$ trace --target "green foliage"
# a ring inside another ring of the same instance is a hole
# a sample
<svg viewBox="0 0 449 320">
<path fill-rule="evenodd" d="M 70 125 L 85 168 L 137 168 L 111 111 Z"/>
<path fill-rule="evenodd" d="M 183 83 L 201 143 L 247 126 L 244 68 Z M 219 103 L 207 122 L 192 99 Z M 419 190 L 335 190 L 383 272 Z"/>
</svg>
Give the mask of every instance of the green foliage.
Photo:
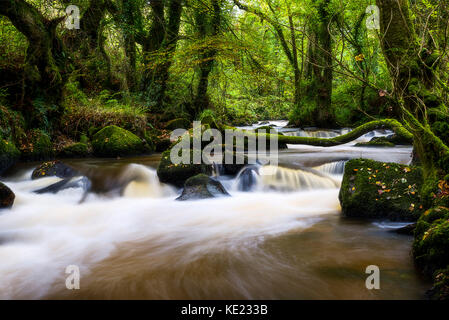
<svg viewBox="0 0 449 320">
<path fill-rule="evenodd" d="M 0 136 L 0 174 L 1 174 L 18 160 L 20 156 L 20 153 L 12 141 L 5 140 Z"/>
<path fill-rule="evenodd" d="M 19 147 L 23 159 L 35 161 L 40 160 L 45 160 L 50 159 L 54 157 L 54 150 L 49 135 L 43 131 L 39 129 L 34 129 L 26 132 L 26 137 L 21 140 Z"/>
<path fill-rule="evenodd" d="M 58 155 L 62 157 L 73 158 L 82 157 L 86 157 L 89 153 L 88 147 L 87 144 L 80 142 L 76 143 L 74 143 L 69 145 L 65 147 L 60 151 Z"/>
</svg>

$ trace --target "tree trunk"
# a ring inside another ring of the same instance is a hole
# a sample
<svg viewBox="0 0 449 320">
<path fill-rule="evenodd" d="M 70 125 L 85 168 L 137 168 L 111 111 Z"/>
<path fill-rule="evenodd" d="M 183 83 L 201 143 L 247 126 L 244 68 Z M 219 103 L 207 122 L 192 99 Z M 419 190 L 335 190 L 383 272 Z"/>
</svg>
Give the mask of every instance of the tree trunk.
<svg viewBox="0 0 449 320">
<path fill-rule="evenodd" d="M 414 137 L 414 146 L 422 165 L 425 182 L 422 193 L 430 207 L 432 201 L 430 194 L 435 188 L 437 180 L 449 172 L 449 148 L 431 131 L 427 116 L 427 108 L 431 106 L 427 101 L 428 93 L 433 83 L 433 71 L 426 63 L 426 57 L 420 50 L 418 38 L 411 22 L 409 4 L 408 0 L 377 0 L 376 2 L 380 9 L 380 34 L 382 48 L 394 86 L 393 94 L 398 103 L 397 108 L 407 127 Z"/>
<path fill-rule="evenodd" d="M 164 6 L 163 1 L 158 0 L 151 3 L 153 11 L 153 21 L 151 30 L 144 44 L 145 68 L 143 79 L 143 89 L 148 99 L 152 101 L 153 107 L 153 111 L 162 111 L 162 106 L 165 96 L 169 74 L 168 72 L 172 63 L 173 55 L 175 51 L 179 34 L 180 23 L 182 10 L 182 0 L 171 0 L 168 5 L 168 21 L 166 21 L 164 14 Z"/>
<path fill-rule="evenodd" d="M 215 42 L 220 30 L 221 18 L 221 8 L 219 0 L 212 0 L 212 4 L 213 10 L 211 18 L 204 12 L 199 13 L 196 18 L 196 22 L 199 35 L 203 41 L 210 37 L 212 43 L 204 43 L 202 49 L 201 47 L 202 52 L 200 56 L 201 60 L 199 67 L 199 80 L 196 95 L 194 101 L 195 114 L 192 116 L 197 117 L 204 110 L 208 108 L 210 104 L 208 93 L 209 75 L 212 69 L 217 51 Z M 211 32 L 207 30 L 211 28 Z"/>
<path fill-rule="evenodd" d="M 333 74 L 332 63 L 332 44 L 331 35 L 329 31 L 330 17 L 328 10 L 330 0 L 324 0 L 319 6 L 316 2 L 318 13 L 318 20 L 308 29 L 312 32 L 309 37 L 308 53 L 309 65 L 306 72 L 310 80 L 310 84 L 307 90 L 309 101 L 314 101 L 314 112 L 311 116 L 314 122 L 313 124 L 322 127 L 328 127 L 332 125 L 333 121 L 333 115 L 331 107 Z"/>
<path fill-rule="evenodd" d="M 64 18 L 59 18 L 51 20 L 46 19 L 35 7 L 22 0 L 0 0 L 0 14 L 8 17 L 12 24 L 27 38 L 28 42 L 25 71 L 26 79 L 26 87 L 27 95 L 33 99 L 37 97 L 43 98 L 43 101 L 58 105 L 61 98 L 62 88 L 66 79 L 66 62 L 67 62 L 62 43 L 56 36 L 56 27 Z M 61 109 L 57 109 L 57 114 L 61 113 Z"/>
</svg>

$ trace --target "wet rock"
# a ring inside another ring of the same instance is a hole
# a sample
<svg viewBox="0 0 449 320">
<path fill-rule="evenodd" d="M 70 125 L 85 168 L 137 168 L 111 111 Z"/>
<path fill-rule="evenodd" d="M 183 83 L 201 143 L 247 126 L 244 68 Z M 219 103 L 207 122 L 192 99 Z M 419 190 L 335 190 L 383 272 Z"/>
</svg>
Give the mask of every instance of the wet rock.
<svg viewBox="0 0 449 320">
<path fill-rule="evenodd" d="M 386 163 L 363 159 L 355 159 L 347 162 L 339 195 L 340 204 L 344 215 L 350 217 L 375 218 L 386 218 L 395 221 L 416 221 L 419 217 L 423 210 L 419 193 L 420 188 L 423 182 L 422 171 L 419 167 L 412 167 L 391 163 Z"/>
<path fill-rule="evenodd" d="M 81 188 L 86 192 L 90 190 L 91 186 L 91 181 L 86 177 L 76 177 L 74 178 L 70 178 L 64 179 L 58 182 L 51 185 L 34 191 L 34 192 L 38 194 L 49 193 L 57 193 L 63 190 L 65 190 L 71 188 Z"/>
<path fill-rule="evenodd" d="M 13 203 L 14 203 L 15 195 L 12 191 L 12 190 L 7 187 L 7 186 L 0 182 L 0 209 L 3 209 L 12 207 Z"/>
<path fill-rule="evenodd" d="M 400 228 L 394 230 L 394 232 L 398 234 L 409 235 L 414 235 L 415 227 L 416 229 L 416 223 L 412 223 Z"/>
<path fill-rule="evenodd" d="M 4 172 L 9 168 L 18 160 L 20 156 L 20 152 L 19 151 L 16 147 L 13 142 L 3 139 L 0 136 L 0 175 Z"/>
<path fill-rule="evenodd" d="M 71 178 L 75 176 L 79 175 L 79 172 L 67 165 L 62 162 L 58 161 L 52 161 L 43 163 L 36 168 L 32 173 L 32 180 L 44 177 L 48 177 L 55 176 L 61 178 Z"/>
<path fill-rule="evenodd" d="M 213 169 L 212 165 L 204 164 L 205 163 L 197 164 L 193 164 L 193 154 L 194 152 L 191 148 L 190 153 L 190 163 L 184 164 L 183 163 L 177 164 L 172 163 L 170 156 L 172 148 L 162 153 L 162 157 L 157 170 L 157 174 L 161 182 L 171 184 L 176 186 L 181 187 L 187 179 L 201 173 L 209 175 L 212 174 Z"/>
<path fill-rule="evenodd" d="M 97 132 L 93 137 L 92 144 L 94 155 L 101 157 L 112 157 L 132 155 L 142 154 L 151 151 L 147 143 L 132 133 L 122 128 L 112 125 L 104 128 Z"/>
<path fill-rule="evenodd" d="M 223 196 L 229 196 L 229 194 L 222 185 L 219 181 L 215 180 L 204 174 L 200 174 L 195 176 L 188 179 L 185 183 L 183 191 L 180 197 L 179 196 L 176 200 L 184 201 L 189 200 L 195 200 L 211 198 Z"/>
<path fill-rule="evenodd" d="M 193 163 L 194 155 L 194 149 L 187 151 L 190 155 L 190 162 L 177 164 L 172 163 L 170 155 L 172 148 L 162 153 L 162 157 L 157 170 L 157 174 L 161 182 L 174 185 L 178 187 L 182 187 L 187 179 L 201 173 L 208 175 L 210 175 L 214 172 L 213 164 L 207 164 L 202 161 L 198 164 Z M 221 173 L 227 175 L 236 175 L 248 162 L 248 158 L 245 156 L 242 164 L 238 164 L 238 158 L 235 153 L 231 153 L 232 161 L 226 162 L 226 156 L 231 151 L 225 151 L 222 155 L 222 164 L 219 165 Z M 181 149 L 177 155 L 182 156 Z M 201 151 L 195 151 L 199 153 L 201 157 Z"/>
</svg>

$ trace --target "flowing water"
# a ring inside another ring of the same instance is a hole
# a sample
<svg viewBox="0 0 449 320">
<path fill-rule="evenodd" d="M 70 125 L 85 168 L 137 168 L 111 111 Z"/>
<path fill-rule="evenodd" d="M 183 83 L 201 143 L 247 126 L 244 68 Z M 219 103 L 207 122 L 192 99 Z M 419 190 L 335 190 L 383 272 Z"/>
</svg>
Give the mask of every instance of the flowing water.
<svg viewBox="0 0 449 320">
<path fill-rule="evenodd" d="M 16 200 L 12 209 L 0 211 L 0 298 L 43 299 L 53 298 L 140 299 L 421 299 L 429 285 L 415 270 L 410 253 L 412 237 L 399 235 L 391 231 L 405 224 L 382 221 L 363 221 L 341 217 L 338 197 L 339 187 L 345 163 L 348 159 L 360 157 L 408 163 L 411 157 L 411 147 L 379 148 L 357 148 L 352 144 L 329 148 L 293 146 L 279 154 L 280 167 L 247 167 L 235 178 L 216 175 L 233 197 L 183 202 L 174 200 L 181 191 L 159 183 L 156 173 L 159 155 L 118 160 L 87 159 L 67 161 L 91 180 L 93 189 L 85 198 L 82 188 L 70 188 L 55 194 L 37 194 L 32 192 L 61 180 L 55 177 L 31 181 L 31 172 L 36 164 L 22 164 L 2 180 L 16 193 Z M 367 265 L 378 265 L 381 271 L 381 290 L 367 290 L 365 285 Z M 285 129 L 283 122 L 274 122 L 275 129 L 288 134 L 330 137 L 345 132 Z M 81 275 L 80 290 L 67 290 L 65 268 L 70 265 L 79 265 Z M 389 132 L 374 132 L 358 140 L 365 141 L 376 135 L 385 135 Z"/>
</svg>

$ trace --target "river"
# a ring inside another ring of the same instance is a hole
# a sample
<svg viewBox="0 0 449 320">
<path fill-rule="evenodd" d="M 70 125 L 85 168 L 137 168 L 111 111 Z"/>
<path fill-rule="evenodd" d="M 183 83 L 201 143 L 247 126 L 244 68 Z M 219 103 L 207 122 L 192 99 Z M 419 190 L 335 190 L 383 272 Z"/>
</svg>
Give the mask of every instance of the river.
<svg viewBox="0 0 449 320">
<path fill-rule="evenodd" d="M 0 211 L 0 299 L 295 299 L 422 299 L 430 284 L 422 279 L 414 267 L 410 251 L 413 238 L 391 232 L 406 224 L 383 221 L 366 221 L 342 217 L 338 196 L 345 160 L 361 157 L 407 164 L 411 158 L 411 147 L 378 148 L 356 147 L 352 144 L 328 148 L 303 146 L 292 146 L 279 153 L 279 167 L 261 167 L 250 184 L 240 176 L 235 178 L 217 176 L 232 196 L 198 201 L 174 201 L 181 191 L 159 182 L 155 171 L 161 155 L 119 159 L 83 159 L 64 161 L 82 172 L 92 180 L 93 190 L 81 204 L 83 190 L 74 187 L 55 194 L 34 194 L 35 190 L 61 180 L 57 178 L 30 179 L 35 163 L 18 164 L 2 181 L 16 193 L 16 200 L 12 209 Z M 270 122 L 283 134 L 332 137 L 348 130 L 302 130 L 285 128 L 285 121 Z M 380 267 L 380 290 L 369 290 L 365 287 L 366 269 L 370 264 Z M 80 266 L 80 290 L 68 290 L 65 285 L 68 265 Z M 387 135 L 388 132 L 376 131 L 357 140 L 366 141 L 375 135 Z M 275 174 L 263 174 L 264 170 Z"/>
</svg>

